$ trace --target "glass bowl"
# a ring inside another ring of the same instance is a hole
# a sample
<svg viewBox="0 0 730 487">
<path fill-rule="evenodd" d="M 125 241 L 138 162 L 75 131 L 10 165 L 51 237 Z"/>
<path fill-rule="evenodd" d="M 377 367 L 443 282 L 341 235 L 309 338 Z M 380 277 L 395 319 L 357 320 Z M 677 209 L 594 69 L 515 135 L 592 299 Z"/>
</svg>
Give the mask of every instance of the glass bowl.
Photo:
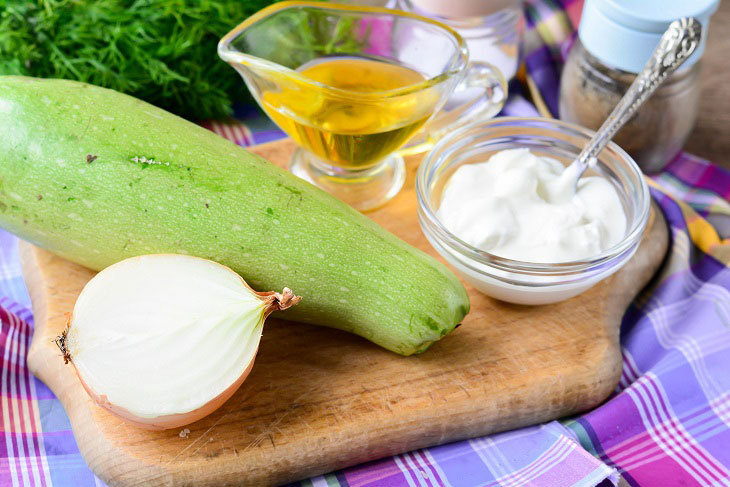
<svg viewBox="0 0 730 487">
<path fill-rule="evenodd" d="M 528 148 L 536 155 L 554 158 L 568 165 L 592 136 L 593 132 L 573 124 L 551 119 L 519 117 L 504 117 L 463 127 L 438 142 L 420 166 L 416 178 L 419 223 L 428 240 L 463 279 L 485 294 L 504 301 L 522 304 L 544 304 L 562 301 L 583 292 L 621 268 L 631 257 L 637 249 L 648 220 L 650 205 L 649 190 L 640 169 L 630 156 L 614 143 L 610 143 L 600 154 L 597 164 L 585 173 L 606 178 L 616 189 L 627 217 L 627 229 L 624 237 L 618 244 L 589 259 L 559 263 L 533 263 L 504 258 L 481 250 L 468 244 L 446 229 L 436 216 L 444 187 L 452 174 L 461 165 L 487 161 L 494 152 L 516 148 Z"/>
</svg>

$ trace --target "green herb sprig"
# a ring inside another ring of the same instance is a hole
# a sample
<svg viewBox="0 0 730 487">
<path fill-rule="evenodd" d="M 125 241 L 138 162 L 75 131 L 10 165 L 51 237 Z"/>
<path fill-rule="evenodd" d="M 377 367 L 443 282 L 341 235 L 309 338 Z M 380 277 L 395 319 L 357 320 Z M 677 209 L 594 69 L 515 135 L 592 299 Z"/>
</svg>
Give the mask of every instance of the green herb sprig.
<svg viewBox="0 0 730 487">
<path fill-rule="evenodd" d="M 237 73 L 217 57 L 216 48 L 219 39 L 237 24 L 273 1 L 265 0 L 138 0 L 134 1 L 112 0 L 0 0 L 0 73 L 41 77 L 74 79 L 114 89 L 140 98 L 189 119 L 217 118 L 230 114 L 232 102 L 250 97 Z"/>
</svg>

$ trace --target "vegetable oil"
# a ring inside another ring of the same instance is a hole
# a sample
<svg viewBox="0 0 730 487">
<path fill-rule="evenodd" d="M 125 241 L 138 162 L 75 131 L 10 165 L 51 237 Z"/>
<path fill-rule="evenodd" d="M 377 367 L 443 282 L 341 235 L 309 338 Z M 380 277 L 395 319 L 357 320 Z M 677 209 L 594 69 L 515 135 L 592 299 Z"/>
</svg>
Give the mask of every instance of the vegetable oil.
<svg viewBox="0 0 730 487">
<path fill-rule="evenodd" d="M 299 144 L 330 164 L 350 170 L 364 169 L 374 166 L 378 161 L 399 148 L 426 122 L 435 109 L 439 98 L 436 88 L 429 86 L 421 73 L 401 65 L 379 60 L 346 56 L 316 58 L 297 69 L 303 76 L 319 83 L 297 80 L 281 83 L 279 91 L 267 90 L 263 96 L 262 104 L 268 115 Z M 402 88 L 413 86 L 412 90 Z"/>
</svg>

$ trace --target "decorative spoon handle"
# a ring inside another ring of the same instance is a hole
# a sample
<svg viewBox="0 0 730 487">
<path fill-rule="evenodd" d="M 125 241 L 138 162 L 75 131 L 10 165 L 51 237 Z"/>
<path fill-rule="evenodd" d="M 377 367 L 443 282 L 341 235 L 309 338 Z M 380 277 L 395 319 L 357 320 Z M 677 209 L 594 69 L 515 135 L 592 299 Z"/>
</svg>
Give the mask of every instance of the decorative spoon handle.
<svg viewBox="0 0 730 487">
<path fill-rule="evenodd" d="M 590 141 L 583 149 L 577 159 L 581 174 L 588 167 L 616 133 L 634 114 L 659 85 L 691 56 L 700 42 L 702 31 L 702 27 L 699 21 L 693 18 L 681 18 L 671 23 L 667 30 L 663 35 L 657 48 L 643 70 L 636 78 L 620 101 Z"/>
</svg>

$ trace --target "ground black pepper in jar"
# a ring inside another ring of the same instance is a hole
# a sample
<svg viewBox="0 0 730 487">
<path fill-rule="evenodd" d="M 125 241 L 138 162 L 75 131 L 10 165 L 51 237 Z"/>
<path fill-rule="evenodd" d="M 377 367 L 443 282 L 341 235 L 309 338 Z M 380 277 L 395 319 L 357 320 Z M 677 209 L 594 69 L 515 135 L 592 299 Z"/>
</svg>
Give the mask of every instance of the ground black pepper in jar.
<svg viewBox="0 0 730 487">
<path fill-rule="evenodd" d="M 608 116 L 647 62 L 670 22 L 679 17 L 694 16 L 701 22 L 706 32 L 710 17 L 719 2 L 715 0 L 698 0 L 691 2 L 680 0 L 586 0 L 579 29 L 579 34 L 565 64 L 561 78 L 559 112 L 561 119 L 597 130 Z M 666 80 L 623 128 L 613 137 L 614 141 L 631 155 L 645 172 L 659 172 L 680 151 L 692 130 L 697 116 L 700 92 L 700 60 L 704 47 L 704 40 L 686 64 Z"/>
<path fill-rule="evenodd" d="M 629 153 L 644 171 L 649 173 L 660 171 L 682 148 L 694 125 L 696 119 L 700 92 L 699 76 L 700 66 L 699 61 L 691 66 L 677 71 L 666 80 L 623 128 L 613 137 L 613 141 Z M 625 93 L 636 76 L 632 73 L 607 67 L 588 52 L 580 42 L 576 41 L 565 65 L 561 80 L 560 95 L 560 118 L 595 130 L 599 128 Z"/>
</svg>

